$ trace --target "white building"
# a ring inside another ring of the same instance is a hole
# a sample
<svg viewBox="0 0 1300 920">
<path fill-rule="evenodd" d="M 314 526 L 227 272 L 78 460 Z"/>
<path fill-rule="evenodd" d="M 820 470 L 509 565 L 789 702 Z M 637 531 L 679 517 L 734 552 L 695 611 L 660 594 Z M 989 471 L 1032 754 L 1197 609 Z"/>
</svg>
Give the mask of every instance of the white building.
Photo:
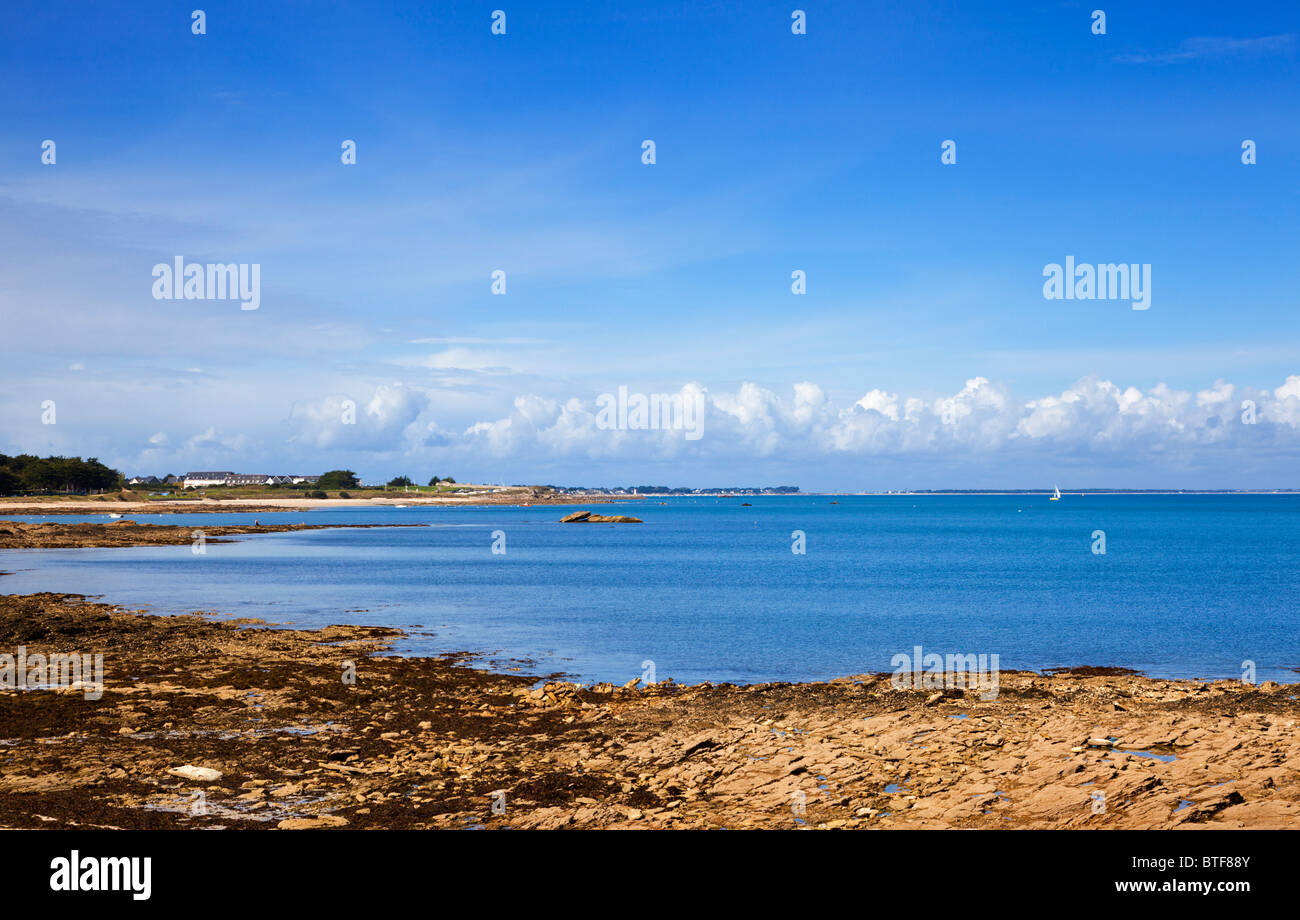
<svg viewBox="0 0 1300 920">
<path fill-rule="evenodd" d="M 184 475 L 183 488 L 195 488 L 226 485 L 228 479 L 236 474 L 229 471 L 222 471 L 218 472 L 189 472 Z"/>
<path fill-rule="evenodd" d="M 281 485 L 306 483 L 315 484 L 319 476 L 251 474 L 239 474 L 229 471 L 217 471 L 215 472 L 191 472 L 184 475 L 183 488 L 197 488 L 219 486 Z"/>
</svg>

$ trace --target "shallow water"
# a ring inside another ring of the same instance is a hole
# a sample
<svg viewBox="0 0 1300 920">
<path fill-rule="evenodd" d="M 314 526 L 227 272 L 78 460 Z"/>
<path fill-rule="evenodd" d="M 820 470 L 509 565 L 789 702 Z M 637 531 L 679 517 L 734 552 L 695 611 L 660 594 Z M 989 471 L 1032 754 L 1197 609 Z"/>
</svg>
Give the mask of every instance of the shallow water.
<svg viewBox="0 0 1300 920">
<path fill-rule="evenodd" d="M 400 650 L 410 654 L 461 649 L 530 661 L 536 670 L 621 683 L 642 675 L 688 682 L 821 679 L 866 671 L 891 671 L 898 653 L 997 654 L 1002 669 L 1079 665 L 1123 665 L 1160 677 L 1242 677 L 1244 660 L 1255 661 L 1257 680 L 1297 681 L 1300 656 L 1300 495 L 1066 496 L 1058 503 L 1041 496 L 787 496 L 738 499 L 675 498 L 612 506 L 646 519 L 641 525 L 557 524 L 570 507 L 359 508 L 271 514 L 127 515 L 132 520 L 202 527 L 228 523 L 423 523 L 429 527 L 266 534 L 207 547 L 199 556 L 187 546 L 0 552 L 4 592 L 79 592 L 158 612 L 205 610 L 309 626 L 348 621 L 421 628 Z M 795 530 L 806 533 L 806 555 L 791 553 Z M 1106 532 L 1106 555 L 1092 553 L 1095 530 Z M 494 530 L 505 533 L 505 554 L 493 554 Z M 108 520 L 103 515 L 25 520 Z"/>
</svg>

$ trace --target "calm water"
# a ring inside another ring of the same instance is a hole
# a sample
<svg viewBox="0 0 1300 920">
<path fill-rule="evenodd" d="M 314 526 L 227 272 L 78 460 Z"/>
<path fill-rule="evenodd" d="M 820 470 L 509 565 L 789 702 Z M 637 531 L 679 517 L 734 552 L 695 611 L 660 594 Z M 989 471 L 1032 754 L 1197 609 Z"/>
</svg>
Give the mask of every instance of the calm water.
<svg viewBox="0 0 1300 920">
<path fill-rule="evenodd" d="M 264 522 L 429 524 L 420 528 L 343 530 L 261 535 L 235 543 L 208 544 L 204 556 L 181 547 L 0 552 L 0 591 L 21 593 L 48 590 L 99 595 L 110 601 L 166 613 L 205 610 L 310 626 L 346 621 L 419 627 L 402 652 L 472 650 L 499 659 L 528 659 L 540 674 L 559 670 L 582 679 L 627 682 L 653 660 L 658 679 L 747 681 L 816 679 L 891 668 L 891 657 L 919 645 L 937 653 L 998 653 L 1003 668 L 1039 668 L 1070 664 L 1125 665 L 1159 677 L 1241 677 L 1243 660 L 1256 661 L 1258 680 L 1296 681 L 1300 655 L 1300 496 L 1066 496 L 1059 503 L 1026 496 L 916 496 L 838 497 L 807 496 L 740 499 L 653 499 L 618 508 L 646 519 L 643 525 L 559 525 L 568 507 L 351 510 L 256 515 Z M 250 522 L 255 515 L 129 516 L 139 521 L 205 526 Z M 806 556 L 790 552 L 794 530 L 806 532 Z M 1092 553 L 1094 530 L 1105 531 L 1107 554 Z M 505 532 L 506 554 L 490 552 L 496 530 Z"/>
</svg>

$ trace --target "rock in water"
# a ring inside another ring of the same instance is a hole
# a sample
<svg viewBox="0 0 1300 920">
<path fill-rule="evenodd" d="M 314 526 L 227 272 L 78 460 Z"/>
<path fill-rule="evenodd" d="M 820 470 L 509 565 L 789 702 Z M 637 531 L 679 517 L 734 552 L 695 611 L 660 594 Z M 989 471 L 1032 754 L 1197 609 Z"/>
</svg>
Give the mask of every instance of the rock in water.
<svg viewBox="0 0 1300 920">
<path fill-rule="evenodd" d="M 579 511 L 565 516 L 559 521 L 563 523 L 580 522 L 603 523 L 642 523 L 642 520 L 631 516 L 619 515 L 604 515 L 594 514 L 588 511 Z"/>
</svg>

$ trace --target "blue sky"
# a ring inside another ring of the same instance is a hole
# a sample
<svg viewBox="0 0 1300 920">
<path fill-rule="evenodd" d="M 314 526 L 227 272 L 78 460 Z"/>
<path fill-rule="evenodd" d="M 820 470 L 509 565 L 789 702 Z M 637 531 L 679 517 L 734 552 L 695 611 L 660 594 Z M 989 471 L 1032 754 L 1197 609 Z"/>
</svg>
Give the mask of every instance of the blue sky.
<svg viewBox="0 0 1300 920">
<path fill-rule="evenodd" d="M 131 473 L 218 469 L 288 473 L 346 466 L 364 474 L 590 484 L 797 484 L 809 489 L 1042 486 L 1294 487 L 1300 441 L 1300 9 L 1293 4 L 1105 3 L 1106 35 L 1092 34 L 1091 3 L 806 3 L 807 35 L 790 33 L 792 3 L 498 3 L 205 3 L 207 34 L 191 34 L 191 3 L 130 8 L 84 3 L 13 4 L 7 11 L 0 132 L 0 450 L 95 455 Z M 190 262 L 259 263 L 262 305 L 153 299 L 151 269 L 180 255 Z M 1043 266 L 1075 260 L 1151 264 L 1151 309 L 1137 312 L 1122 300 L 1044 300 Z M 697 395 L 705 408 L 700 439 L 674 431 L 606 431 L 595 422 L 596 397 L 616 390 Z M 957 164 L 939 163 L 943 140 L 957 141 Z M 357 164 L 340 163 L 342 140 L 356 140 Z M 1258 163 L 1241 164 L 1242 140 L 1256 141 Z M 490 33 L 495 7 L 506 10 L 506 35 Z M 507 294 L 491 294 L 491 272 L 506 271 Z M 790 293 L 794 269 L 807 272 L 807 294 Z M 42 140 L 56 140 L 57 163 L 41 163 Z M 657 163 L 641 163 L 642 140 L 655 140 Z M 357 404 L 357 424 L 341 423 L 345 399 Z M 57 423 L 42 424 L 43 401 L 56 403 Z M 1255 425 L 1240 420 L 1246 399 L 1258 406 Z"/>
</svg>

